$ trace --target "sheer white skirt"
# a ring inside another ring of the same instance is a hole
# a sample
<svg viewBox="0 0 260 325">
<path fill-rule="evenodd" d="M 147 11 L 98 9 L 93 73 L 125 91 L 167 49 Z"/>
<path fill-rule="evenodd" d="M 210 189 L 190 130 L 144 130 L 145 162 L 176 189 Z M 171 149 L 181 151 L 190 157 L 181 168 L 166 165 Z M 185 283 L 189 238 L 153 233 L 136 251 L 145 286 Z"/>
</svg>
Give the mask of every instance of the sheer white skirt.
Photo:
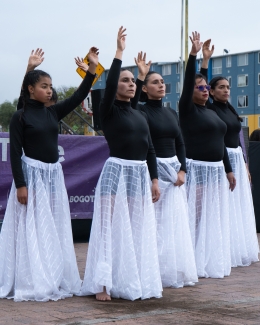
<svg viewBox="0 0 260 325">
<path fill-rule="evenodd" d="M 155 203 L 155 209 L 157 225 L 157 234 L 158 250 L 161 276 L 163 287 L 174 287 L 178 288 L 187 285 L 192 285 L 198 281 L 196 266 L 189 225 L 188 207 L 185 186 L 178 187 L 173 185 L 177 180 L 177 175 L 181 165 L 176 156 L 169 158 L 157 158 L 157 164 L 159 180 L 159 184 L 161 195 L 159 201 Z"/>
<path fill-rule="evenodd" d="M 86 265 L 85 275 L 81 295 L 92 295 L 103 291 L 105 285 L 107 293 L 113 297 L 134 300 L 139 298 L 143 299 L 162 296 L 162 287 L 159 267 L 156 236 L 156 225 L 154 207 L 152 201 L 148 169 L 145 162 L 125 160 L 111 157 L 106 161 L 98 182 L 95 194 L 94 212 Z"/>
<path fill-rule="evenodd" d="M 236 187 L 233 192 L 229 192 L 230 222 L 231 250 L 231 257 L 232 267 L 241 266 L 247 266 L 254 262 L 258 261 L 259 248 L 256 230 L 254 210 L 250 185 L 246 168 L 241 148 L 227 148 L 229 158 L 236 180 Z"/>
<path fill-rule="evenodd" d="M 60 163 L 48 164 L 23 156 L 22 161 L 22 166 L 28 190 L 28 202 L 27 206 L 20 204 L 17 199 L 15 184 L 13 182 L 0 235 L 0 298 L 12 298 L 16 301 L 29 300 L 44 301 L 61 299 L 79 293 L 81 285 L 73 244 L 69 204 L 62 169 Z"/>
<path fill-rule="evenodd" d="M 187 195 L 189 214 L 189 220 L 192 239 L 195 252 L 195 258 L 197 267 L 198 277 L 204 277 L 221 278 L 230 274 L 231 270 L 230 243 L 229 210 L 229 204 L 228 200 L 229 194 L 229 186 L 222 161 L 218 162 L 209 162 L 187 159 Z"/>
</svg>

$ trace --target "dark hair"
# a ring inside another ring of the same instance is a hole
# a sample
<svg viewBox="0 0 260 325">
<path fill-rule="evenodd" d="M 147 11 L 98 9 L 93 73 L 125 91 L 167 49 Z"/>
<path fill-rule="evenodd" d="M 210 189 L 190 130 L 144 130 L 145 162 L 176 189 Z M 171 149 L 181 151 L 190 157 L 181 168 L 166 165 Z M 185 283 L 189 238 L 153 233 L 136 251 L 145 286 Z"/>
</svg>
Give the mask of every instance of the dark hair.
<svg viewBox="0 0 260 325">
<path fill-rule="evenodd" d="M 209 83 L 209 84 L 213 90 L 214 90 L 217 85 L 218 82 L 222 80 L 224 80 L 228 81 L 227 78 L 226 78 L 222 76 L 217 76 L 219 77 L 214 77 Z M 243 120 L 238 114 L 232 105 L 227 101 L 227 105 L 230 110 L 235 114 L 240 122 L 243 122 Z M 209 93 L 209 95 L 211 99 L 214 99 L 213 95 Z"/>
<path fill-rule="evenodd" d="M 24 78 L 22 86 L 23 98 L 23 109 L 25 108 L 26 104 L 26 103 L 30 97 L 30 94 L 28 88 L 29 86 L 33 86 L 39 81 L 41 77 L 49 77 L 51 80 L 51 76 L 47 73 L 41 70 L 34 70 L 27 73 Z"/>
<path fill-rule="evenodd" d="M 52 96 L 50 100 L 51 101 L 55 103 L 56 104 L 58 100 L 58 95 L 55 89 L 56 88 L 52 88 Z"/>
<path fill-rule="evenodd" d="M 249 138 L 249 141 L 260 141 L 260 129 L 255 129 L 257 130 L 254 130 L 251 134 Z"/>
<path fill-rule="evenodd" d="M 148 97 L 147 93 L 142 90 L 140 96 L 139 101 L 142 102 L 147 102 L 148 98 Z M 147 83 L 149 79 L 149 77 L 153 74 L 160 74 L 154 71 L 149 71 L 146 76 L 144 80 L 143 85 L 147 85 Z"/>
<path fill-rule="evenodd" d="M 196 80 L 199 79 L 204 79 L 206 82 L 207 84 L 207 79 L 204 75 L 200 73 L 196 73 L 195 76 L 195 86 L 196 84 Z"/>
</svg>

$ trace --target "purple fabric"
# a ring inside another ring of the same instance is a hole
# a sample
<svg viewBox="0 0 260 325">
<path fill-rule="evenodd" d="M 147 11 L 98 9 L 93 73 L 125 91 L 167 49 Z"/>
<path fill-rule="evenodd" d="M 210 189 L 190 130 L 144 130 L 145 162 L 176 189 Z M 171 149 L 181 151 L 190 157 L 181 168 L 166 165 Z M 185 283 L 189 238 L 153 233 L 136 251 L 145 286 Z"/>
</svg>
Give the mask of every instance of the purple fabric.
<svg viewBox="0 0 260 325">
<path fill-rule="evenodd" d="M 109 151 L 107 143 L 104 137 L 98 136 L 94 137 L 88 136 L 59 135 L 59 147 L 60 161 L 62 165 L 70 204 L 71 216 L 72 219 L 87 219 L 92 218 L 93 213 L 95 189 L 100 173 L 105 162 L 109 155 Z M 10 163 L 9 133 L 0 133 L 0 219 L 4 218 L 7 200 L 11 187 L 12 179 L 12 175 Z"/>
</svg>

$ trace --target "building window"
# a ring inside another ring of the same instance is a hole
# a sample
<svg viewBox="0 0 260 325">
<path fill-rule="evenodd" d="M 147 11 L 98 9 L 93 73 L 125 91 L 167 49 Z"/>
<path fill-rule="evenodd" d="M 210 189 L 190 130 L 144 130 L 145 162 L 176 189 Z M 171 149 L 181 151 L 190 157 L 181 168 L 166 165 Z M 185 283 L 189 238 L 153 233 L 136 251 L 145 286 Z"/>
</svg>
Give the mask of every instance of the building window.
<svg viewBox="0 0 260 325">
<path fill-rule="evenodd" d="M 162 74 L 163 76 L 167 75 L 171 75 L 171 65 L 169 64 L 165 64 L 167 65 L 163 65 L 162 68 Z"/>
<path fill-rule="evenodd" d="M 248 117 L 246 116 L 241 116 L 241 118 L 243 119 L 243 123 L 242 121 L 241 124 L 243 126 L 248 126 Z"/>
<path fill-rule="evenodd" d="M 177 101 L 176 104 L 176 112 L 179 113 L 179 101 Z"/>
<path fill-rule="evenodd" d="M 197 71 L 200 72 L 201 68 L 202 62 L 203 61 L 199 60 L 197 62 Z"/>
<path fill-rule="evenodd" d="M 180 74 L 180 63 L 179 61 L 176 65 L 176 74 Z"/>
<path fill-rule="evenodd" d="M 171 102 L 163 102 L 163 106 L 165 107 L 169 107 L 170 109 L 171 105 Z"/>
<path fill-rule="evenodd" d="M 180 93 L 180 82 L 177 82 L 176 85 L 176 93 Z"/>
<path fill-rule="evenodd" d="M 258 73 L 258 85 L 260 85 L 260 73 Z"/>
<path fill-rule="evenodd" d="M 239 108 L 248 107 L 248 96 L 244 95 L 240 96 L 238 96 L 238 100 L 237 107 Z"/>
<path fill-rule="evenodd" d="M 237 84 L 238 87 L 243 87 L 248 86 L 248 75 L 238 75 Z"/>
<path fill-rule="evenodd" d="M 232 80 L 231 76 L 227 76 L 226 78 L 227 78 L 229 85 L 230 89 L 232 86 Z"/>
<path fill-rule="evenodd" d="M 102 81 L 102 75 L 100 75 L 100 78 L 99 76 L 98 81 Z"/>
<path fill-rule="evenodd" d="M 260 106 L 260 94 L 258 94 L 258 106 Z"/>
<path fill-rule="evenodd" d="M 226 56 L 226 67 L 231 67 L 232 65 L 231 56 Z"/>
<path fill-rule="evenodd" d="M 217 59 L 213 59 L 212 72 L 213 75 L 217 74 L 221 74 L 222 72 L 222 58 L 215 58 Z"/>
<path fill-rule="evenodd" d="M 258 63 L 260 63 L 260 52 L 258 52 Z"/>
<path fill-rule="evenodd" d="M 258 118 L 258 128 L 260 128 L 260 115 Z"/>
<path fill-rule="evenodd" d="M 248 54 L 239 54 L 241 55 L 237 55 L 237 65 L 239 66 L 243 66 L 248 65 Z"/>
<path fill-rule="evenodd" d="M 165 84 L 166 90 L 166 94 L 172 93 L 171 92 L 171 84 L 169 83 L 167 84 Z"/>
</svg>

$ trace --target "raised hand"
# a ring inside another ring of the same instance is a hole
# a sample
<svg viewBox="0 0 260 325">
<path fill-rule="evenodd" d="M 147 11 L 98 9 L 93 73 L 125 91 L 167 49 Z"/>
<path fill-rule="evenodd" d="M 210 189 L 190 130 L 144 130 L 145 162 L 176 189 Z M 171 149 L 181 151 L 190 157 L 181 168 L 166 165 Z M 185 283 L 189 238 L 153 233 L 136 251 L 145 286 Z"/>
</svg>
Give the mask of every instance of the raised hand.
<svg viewBox="0 0 260 325">
<path fill-rule="evenodd" d="M 214 46 L 213 44 L 210 50 L 211 39 L 207 39 L 209 40 L 206 40 L 203 44 L 202 48 L 203 58 L 207 60 L 209 60 L 213 54 L 214 52 Z"/>
<path fill-rule="evenodd" d="M 87 53 L 87 57 L 89 61 L 89 65 L 93 65 L 97 66 L 99 61 L 98 54 L 99 56 L 98 48 L 94 47 L 91 47 L 88 54 Z"/>
<path fill-rule="evenodd" d="M 117 37 L 117 50 L 122 51 L 124 51 L 125 47 L 126 33 L 125 35 L 126 27 L 125 29 L 122 25 L 119 29 Z"/>
<path fill-rule="evenodd" d="M 37 50 L 32 50 L 28 60 L 27 72 L 31 71 L 33 70 L 43 62 L 44 58 L 44 53 L 42 49 L 40 48 L 35 49 Z"/>
<path fill-rule="evenodd" d="M 81 60 L 78 56 L 76 59 L 75 57 L 75 62 L 79 68 L 80 68 L 84 71 L 87 72 L 89 68 L 88 64 L 84 62 L 83 57 Z"/>
<path fill-rule="evenodd" d="M 195 31 L 196 32 L 192 32 L 192 38 L 190 35 L 190 39 L 192 43 L 192 48 L 190 54 L 196 56 L 199 51 L 201 50 L 203 44 L 204 43 L 200 41 L 200 33 L 199 33 Z"/>
<path fill-rule="evenodd" d="M 153 62 L 149 61 L 146 65 L 146 53 L 143 53 L 142 51 L 138 53 L 137 59 L 135 58 L 134 58 L 136 65 L 137 65 L 139 74 L 138 75 L 138 79 L 143 80 L 144 80 L 146 76 L 150 69 L 151 63 Z"/>
</svg>

